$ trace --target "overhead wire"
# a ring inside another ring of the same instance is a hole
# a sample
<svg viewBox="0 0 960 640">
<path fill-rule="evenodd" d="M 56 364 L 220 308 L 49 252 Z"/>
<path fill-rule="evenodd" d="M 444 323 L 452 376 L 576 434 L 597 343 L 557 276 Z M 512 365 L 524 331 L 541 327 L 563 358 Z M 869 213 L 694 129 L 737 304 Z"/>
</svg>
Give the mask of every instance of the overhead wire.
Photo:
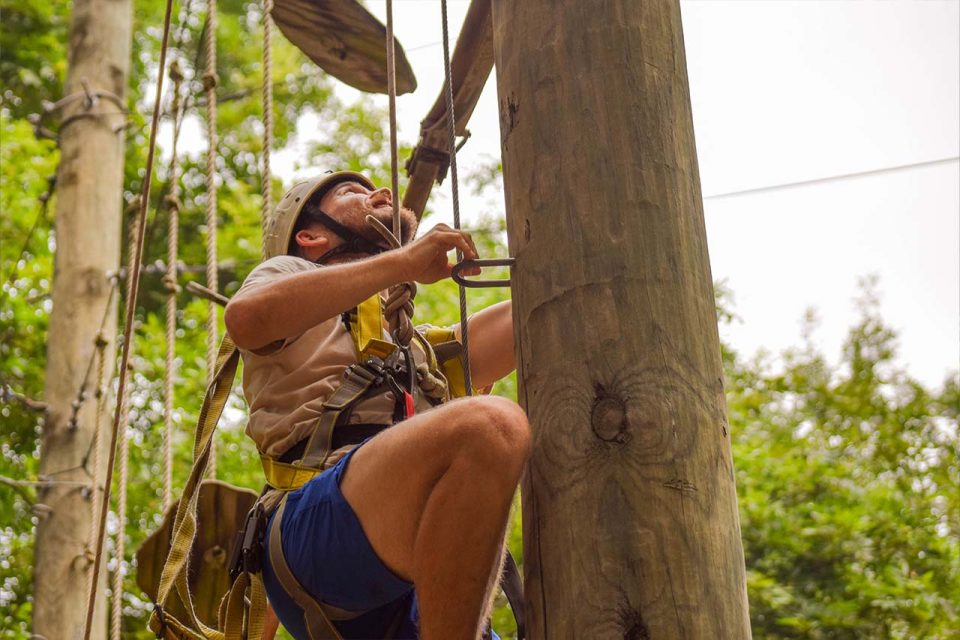
<svg viewBox="0 0 960 640">
<path fill-rule="evenodd" d="M 960 160 L 960 156 L 949 157 L 881 168 L 798 181 L 745 189 L 703 196 L 703 200 L 709 200 L 755 194 L 805 186 L 809 186 L 887 173 L 891 173 L 909 169 L 939 165 Z"/>
</svg>

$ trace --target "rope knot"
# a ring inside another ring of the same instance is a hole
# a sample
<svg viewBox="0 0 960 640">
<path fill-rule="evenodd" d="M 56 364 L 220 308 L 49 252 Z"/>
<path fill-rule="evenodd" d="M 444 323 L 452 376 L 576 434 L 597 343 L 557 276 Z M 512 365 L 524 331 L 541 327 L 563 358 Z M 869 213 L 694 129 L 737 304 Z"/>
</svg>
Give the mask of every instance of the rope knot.
<svg viewBox="0 0 960 640">
<path fill-rule="evenodd" d="M 125 211 L 129 215 L 133 215 L 139 212 L 141 205 L 141 196 L 139 194 L 129 198 Z"/>
<path fill-rule="evenodd" d="M 218 84 L 218 78 L 215 72 L 208 72 L 203 75 L 202 79 L 204 90 L 208 91 L 212 90 L 216 88 Z"/>
<path fill-rule="evenodd" d="M 419 385 L 422 392 L 429 398 L 436 400 L 441 400 L 445 398 L 447 394 L 447 385 L 445 381 L 431 372 L 429 366 L 426 362 L 422 362 L 417 365 L 416 369 Z"/>
<path fill-rule="evenodd" d="M 389 288 L 385 308 L 385 313 L 391 334 L 395 336 L 399 344 L 403 346 L 408 346 L 414 334 L 414 330 L 411 320 L 414 313 L 414 305 L 413 300 L 416 296 L 417 288 L 414 282 L 404 282 Z"/>
<path fill-rule="evenodd" d="M 171 193 L 165 196 L 164 201 L 168 209 L 168 210 L 175 211 L 179 213 L 182 209 L 182 203 L 179 198 L 175 195 Z"/>
<path fill-rule="evenodd" d="M 169 73 L 169 77 L 175 82 L 179 83 L 184 79 L 184 75 L 178 61 L 177 60 L 173 60 L 170 66 Z"/>
<path fill-rule="evenodd" d="M 181 289 L 177 281 L 177 277 L 170 274 L 166 274 L 160 279 L 166 291 L 171 294 L 176 294 L 180 293 Z"/>
</svg>

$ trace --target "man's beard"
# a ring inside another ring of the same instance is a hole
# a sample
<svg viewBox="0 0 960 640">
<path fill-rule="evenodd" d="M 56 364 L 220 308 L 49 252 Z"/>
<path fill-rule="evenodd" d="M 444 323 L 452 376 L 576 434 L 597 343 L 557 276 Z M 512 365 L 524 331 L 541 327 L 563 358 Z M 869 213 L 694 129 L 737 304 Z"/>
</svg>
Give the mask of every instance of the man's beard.
<svg viewBox="0 0 960 640">
<path fill-rule="evenodd" d="M 387 241 L 366 221 L 367 214 L 372 216 L 380 222 L 393 233 L 393 208 L 384 206 L 376 208 L 372 207 L 369 202 L 364 202 L 360 214 L 361 228 L 356 231 L 365 238 L 378 244 L 383 244 Z M 419 222 L 414 212 L 401 206 L 399 210 L 401 227 L 400 240 L 404 245 L 412 239 L 417 229 Z"/>
</svg>

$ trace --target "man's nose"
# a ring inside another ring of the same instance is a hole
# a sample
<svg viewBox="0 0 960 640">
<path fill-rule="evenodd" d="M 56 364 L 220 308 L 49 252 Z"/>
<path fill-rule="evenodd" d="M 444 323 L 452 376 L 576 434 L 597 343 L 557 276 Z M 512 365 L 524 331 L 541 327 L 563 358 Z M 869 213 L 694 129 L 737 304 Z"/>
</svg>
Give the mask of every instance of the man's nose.
<svg viewBox="0 0 960 640">
<path fill-rule="evenodd" d="M 384 187 L 373 192 L 369 197 L 371 204 L 377 205 L 382 204 L 392 204 L 392 191 L 388 188 Z"/>
</svg>

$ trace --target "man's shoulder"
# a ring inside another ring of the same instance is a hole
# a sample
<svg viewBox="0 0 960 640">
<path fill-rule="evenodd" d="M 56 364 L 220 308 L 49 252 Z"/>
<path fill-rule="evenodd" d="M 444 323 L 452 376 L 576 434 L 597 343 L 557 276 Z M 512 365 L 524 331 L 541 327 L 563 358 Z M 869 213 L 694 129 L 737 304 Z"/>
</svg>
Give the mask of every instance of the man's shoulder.
<svg viewBox="0 0 960 640">
<path fill-rule="evenodd" d="M 296 256 L 285 255 L 273 257 L 260 263 L 247 275 L 241 288 L 255 285 L 285 275 L 311 270 L 318 267 L 314 263 Z"/>
<path fill-rule="evenodd" d="M 309 270 L 317 268 L 317 265 L 301 257 L 289 255 L 281 255 L 272 257 L 260 263 L 251 271 L 251 275 L 260 272 L 295 272 Z"/>
</svg>

